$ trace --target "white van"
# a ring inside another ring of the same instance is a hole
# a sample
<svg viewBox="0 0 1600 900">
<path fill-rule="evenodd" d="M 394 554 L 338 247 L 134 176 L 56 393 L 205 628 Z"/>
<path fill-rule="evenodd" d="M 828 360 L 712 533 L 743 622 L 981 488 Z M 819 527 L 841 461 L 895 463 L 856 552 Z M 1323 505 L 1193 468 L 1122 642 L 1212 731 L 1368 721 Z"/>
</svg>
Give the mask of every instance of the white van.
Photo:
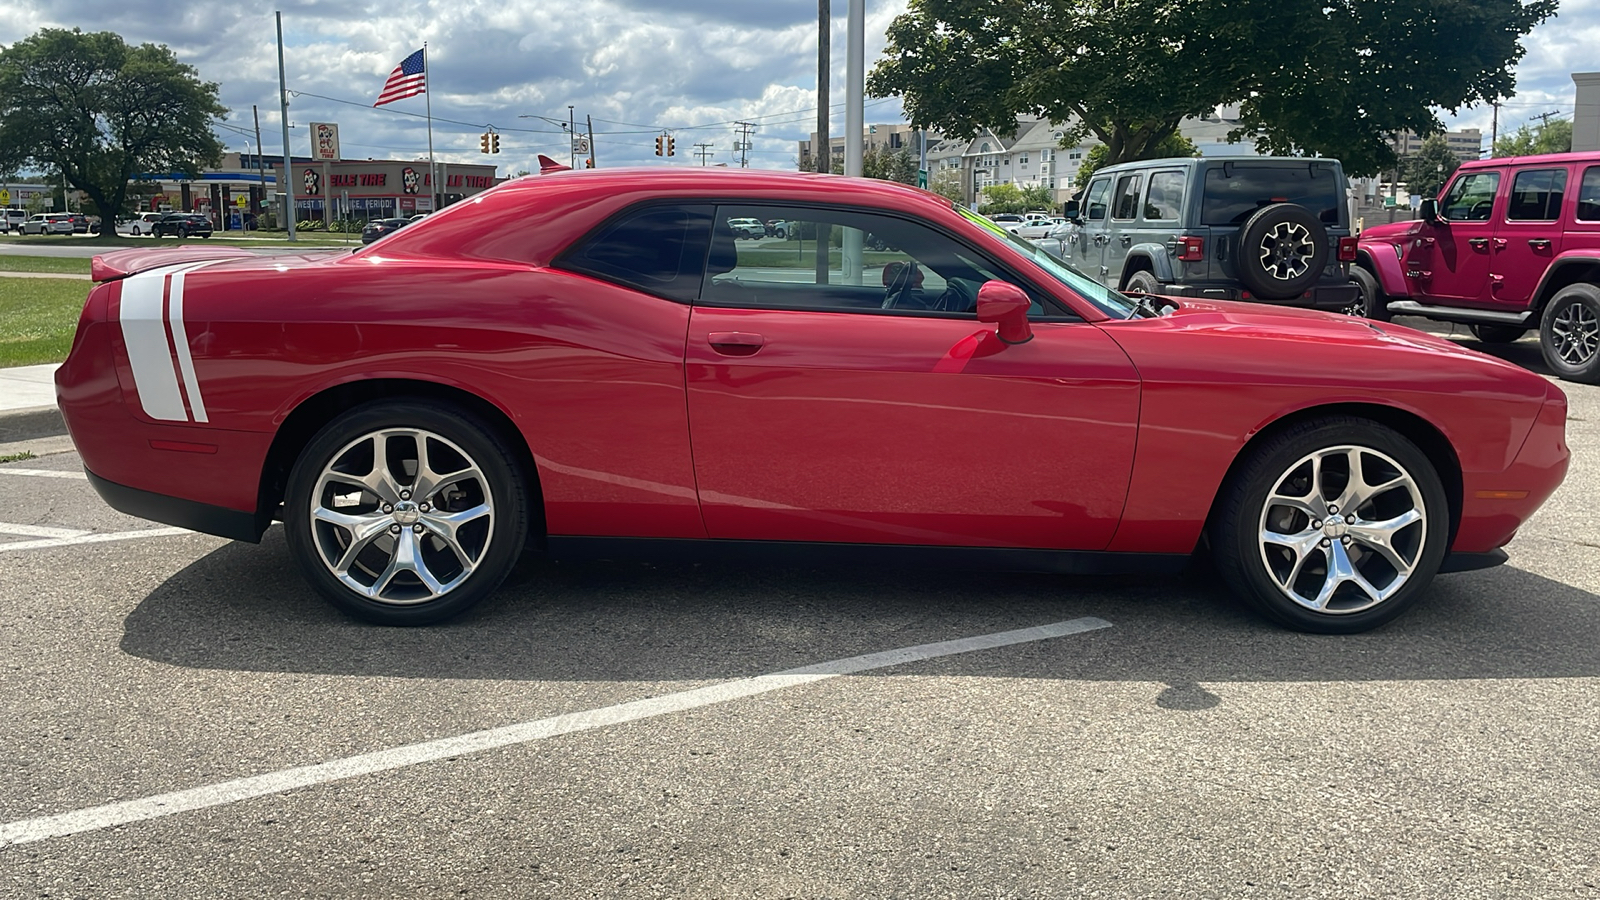
<svg viewBox="0 0 1600 900">
<path fill-rule="evenodd" d="M 27 211 L 22 209 L 10 208 L 2 210 L 4 215 L 0 215 L 0 232 L 6 232 L 20 230 L 22 224 L 28 217 Z"/>
</svg>

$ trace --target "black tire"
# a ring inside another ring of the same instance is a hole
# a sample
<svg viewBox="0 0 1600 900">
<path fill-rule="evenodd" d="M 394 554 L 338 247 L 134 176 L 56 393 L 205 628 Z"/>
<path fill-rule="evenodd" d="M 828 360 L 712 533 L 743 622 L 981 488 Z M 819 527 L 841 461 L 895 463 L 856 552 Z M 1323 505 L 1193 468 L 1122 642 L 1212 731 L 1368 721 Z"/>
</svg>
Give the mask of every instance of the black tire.
<svg viewBox="0 0 1600 900">
<path fill-rule="evenodd" d="M 386 400 L 357 407 L 320 429 L 296 460 L 286 489 L 285 530 L 288 546 L 307 581 L 336 607 L 356 618 L 379 625 L 413 626 L 435 624 L 463 613 L 494 591 L 514 566 L 525 543 L 531 495 L 523 473 L 512 461 L 517 457 L 493 429 L 466 412 L 420 400 Z M 385 441 L 386 472 L 394 476 L 382 489 L 396 494 L 385 509 L 383 497 L 344 478 L 324 483 L 324 474 L 338 461 L 347 473 L 352 459 L 358 474 L 364 458 L 369 480 L 382 478 L 371 460 L 376 454 L 377 434 L 397 432 L 398 441 Z M 424 443 L 438 471 L 460 476 L 463 461 L 476 470 L 454 483 L 444 481 L 425 497 L 411 497 L 408 489 L 417 487 L 417 444 Z M 333 559 L 355 543 L 356 528 L 312 520 L 314 504 L 323 514 L 342 514 L 324 501 L 377 528 L 353 558 Z M 454 545 L 442 539 L 442 509 L 459 512 L 486 509 L 486 513 L 454 527 Z M 402 542 L 423 562 L 408 569 L 400 565 Z M 423 569 L 442 590 L 434 591 L 419 574 Z M 351 487 L 349 494 L 335 494 L 334 483 Z M 334 573 L 340 562 L 351 585 Z M 463 554 L 450 553 L 451 546 L 461 547 Z M 470 556 L 471 569 L 460 561 Z M 404 474 L 408 460 L 413 472 Z"/>
<path fill-rule="evenodd" d="M 1125 290 L 1131 293 L 1135 292 L 1153 295 L 1160 294 L 1161 285 L 1153 273 L 1148 270 L 1139 270 L 1128 277 Z"/>
<path fill-rule="evenodd" d="M 186 239 L 188 236 L 188 230 L 187 226 L 180 225 L 177 229 L 177 237 L 180 239 Z"/>
<path fill-rule="evenodd" d="M 1514 342 L 1521 338 L 1528 330 L 1520 327 L 1485 324 L 1473 324 L 1469 327 L 1474 336 L 1480 341 L 1487 344 L 1506 344 Z"/>
<path fill-rule="evenodd" d="M 1391 318 L 1388 309 L 1388 297 L 1384 293 L 1376 277 L 1370 272 L 1358 266 L 1352 266 L 1350 270 L 1351 280 L 1359 287 L 1358 308 L 1346 312 L 1378 321 L 1387 321 Z"/>
<path fill-rule="evenodd" d="M 1291 203 L 1274 203 L 1263 207 L 1246 219 L 1241 230 L 1236 265 L 1239 279 L 1261 300 L 1282 300 L 1301 295 L 1319 280 L 1326 265 L 1329 251 L 1327 231 L 1318 218 L 1305 208 Z"/>
<path fill-rule="evenodd" d="M 1327 634 L 1351 634 L 1369 630 L 1395 619 L 1423 595 L 1445 556 L 1451 515 L 1438 472 L 1419 448 L 1394 430 L 1367 419 L 1330 415 L 1291 426 L 1258 444 L 1222 489 L 1210 534 L 1218 571 L 1229 586 L 1266 617 L 1295 630 Z M 1353 510 L 1330 511 L 1319 521 L 1291 503 L 1303 502 L 1320 510 L 1341 499 L 1348 486 L 1351 454 L 1358 454 L 1366 485 L 1401 473 L 1410 480 L 1355 502 L 1354 525 L 1342 518 Z M 1378 532 L 1372 523 L 1400 521 L 1415 508 L 1422 520 L 1396 528 L 1389 537 L 1400 560 L 1411 569 L 1405 576 L 1364 538 Z M 1356 582 L 1328 575 L 1340 560 L 1350 565 L 1379 593 L 1394 592 L 1380 598 Z M 1269 523 L 1276 534 L 1300 538 L 1297 556 L 1292 543 L 1266 540 Z M 1321 595 L 1331 582 L 1333 589 L 1322 609 L 1315 608 L 1311 590 Z M 1313 492 L 1305 476 L 1320 471 L 1322 484 Z M 1307 460 L 1322 453 L 1327 455 L 1315 470 Z M 1341 457 L 1345 479 L 1339 482 Z"/>
<path fill-rule="evenodd" d="M 1577 283 L 1562 289 L 1547 305 L 1541 318 L 1540 331 L 1540 347 L 1547 365 L 1562 379 L 1580 383 L 1600 384 L 1600 287 L 1585 283 Z"/>
</svg>

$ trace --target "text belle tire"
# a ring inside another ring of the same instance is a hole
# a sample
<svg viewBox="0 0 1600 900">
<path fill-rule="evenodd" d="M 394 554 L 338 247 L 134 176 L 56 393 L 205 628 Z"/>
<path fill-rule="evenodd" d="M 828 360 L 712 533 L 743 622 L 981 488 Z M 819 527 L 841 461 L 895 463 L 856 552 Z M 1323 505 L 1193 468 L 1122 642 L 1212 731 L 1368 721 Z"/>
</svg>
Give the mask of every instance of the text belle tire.
<svg viewBox="0 0 1600 900">
<path fill-rule="evenodd" d="M 1147 270 L 1141 270 L 1132 274 L 1127 281 L 1126 290 L 1130 292 L 1135 292 L 1154 295 L 1160 292 L 1160 284 L 1154 274 Z"/>
<path fill-rule="evenodd" d="M 1211 534 L 1218 568 L 1228 585 L 1269 618 L 1296 630 L 1340 635 L 1365 631 L 1393 620 L 1418 600 L 1437 572 L 1446 551 L 1450 514 L 1441 481 L 1425 455 L 1400 433 L 1366 419 L 1331 417 L 1294 425 L 1257 447 L 1225 488 Z"/>
<path fill-rule="evenodd" d="M 1600 383 L 1600 288 L 1583 282 L 1565 287 L 1549 302 L 1541 318 L 1540 333 L 1540 347 L 1547 365 L 1562 379 L 1591 384 Z"/>
<path fill-rule="evenodd" d="M 1391 318 L 1388 309 L 1388 298 L 1384 293 L 1376 277 L 1366 269 L 1353 265 L 1350 270 L 1351 279 L 1359 288 L 1357 308 L 1347 311 L 1352 314 L 1380 321 L 1387 321 Z"/>
<path fill-rule="evenodd" d="M 1261 208 L 1245 220 L 1240 232 L 1237 269 L 1239 279 L 1262 300 L 1281 300 L 1297 296 L 1308 290 L 1320 277 L 1329 257 L 1327 230 L 1316 216 L 1303 207 L 1290 203 L 1273 203 Z"/>
<path fill-rule="evenodd" d="M 285 531 L 290 550 L 308 581 L 338 608 L 358 618 L 384 625 L 428 625 L 461 614 L 492 592 L 510 572 L 524 544 L 529 504 L 523 475 L 512 463 L 513 455 L 489 427 L 463 412 L 418 401 L 384 401 L 356 408 L 321 429 L 297 459 L 286 488 Z"/>
</svg>

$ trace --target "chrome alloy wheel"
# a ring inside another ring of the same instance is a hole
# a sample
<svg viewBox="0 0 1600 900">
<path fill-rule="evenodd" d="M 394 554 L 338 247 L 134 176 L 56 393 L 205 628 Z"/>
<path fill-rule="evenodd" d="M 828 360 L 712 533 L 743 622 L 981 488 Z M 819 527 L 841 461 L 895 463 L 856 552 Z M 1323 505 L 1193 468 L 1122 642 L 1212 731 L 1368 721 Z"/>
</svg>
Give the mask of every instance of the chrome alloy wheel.
<svg viewBox="0 0 1600 900">
<path fill-rule="evenodd" d="M 1396 460 L 1371 448 L 1348 445 L 1323 449 L 1301 458 L 1279 478 L 1265 500 L 1259 523 L 1260 558 L 1276 588 L 1292 602 L 1317 613 L 1343 615 L 1365 611 L 1391 598 L 1407 583 L 1420 561 L 1426 542 L 1428 522 L 1422 493 L 1413 477 Z"/>
<path fill-rule="evenodd" d="M 1316 247 L 1307 228 L 1297 222 L 1280 222 L 1262 238 L 1260 246 L 1260 258 L 1263 269 L 1274 278 L 1280 281 L 1291 281 L 1302 276 L 1309 270 L 1316 253 Z"/>
<path fill-rule="evenodd" d="M 416 428 L 388 428 L 364 435 L 341 448 L 318 476 L 309 510 L 311 533 L 320 560 L 341 583 L 367 598 L 384 604 L 413 605 L 434 600 L 463 584 L 482 560 L 494 536 L 495 512 L 489 483 L 479 465 L 458 445 L 434 433 Z"/>
<path fill-rule="evenodd" d="M 1550 323 L 1550 332 L 1553 339 L 1553 348 L 1562 361 L 1574 366 L 1582 366 L 1591 361 L 1600 350 L 1600 318 L 1586 303 L 1575 301 L 1566 304 Z"/>
</svg>

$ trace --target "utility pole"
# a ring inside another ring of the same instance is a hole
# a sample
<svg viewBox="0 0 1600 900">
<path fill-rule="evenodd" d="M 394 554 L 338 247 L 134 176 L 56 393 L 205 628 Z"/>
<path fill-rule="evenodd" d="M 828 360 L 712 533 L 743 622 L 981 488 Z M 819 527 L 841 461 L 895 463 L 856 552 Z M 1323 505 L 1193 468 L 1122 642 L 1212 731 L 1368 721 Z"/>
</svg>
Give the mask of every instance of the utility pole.
<svg viewBox="0 0 1600 900">
<path fill-rule="evenodd" d="M 574 111 L 574 106 L 569 104 L 569 122 L 567 127 L 567 131 L 569 139 L 569 168 L 576 169 L 576 143 Z"/>
<path fill-rule="evenodd" d="M 1550 117 L 1560 115 L 1561 111 L 1557 110 L 1533 115 L 1529 118 L 1537 118 L 1541 119 L 1541 129 L 1548 126 Z"/>
<path fill-rule="evenodd" d="M 830 49 L 831 25 L 831 0 L 819 0 L 819 48 L 817 100 L 818 104 L 818 120 L 816 141 L 813 150 L 814 171 L 821 173 L 831 173 L 831 143 L 829 135 L 829 123 L 830 115 L 829 92 L 831 70 Z"/>
<path fill-rule="evenodd" d="M 865 0 L 849 0 L 847 26 L 847 54 L 845 144 L 845 175 L 859 177 L 863 174 L 864 112 L 864 40 Z M 859 228 L 845 228 L 841 253 L 843 284 L 863 285 L 862 256 L 864 234 Z"/>
<path fill-rule="evenodd" d="M 1493 101 L 1492 134 L 1491 138 L 1490 155 L 1491 159 L 1495 154 L 1495 146 L 1498 140 L 1498 114 L 1500 106 L 1500 101 Z"/>
<path fill-rule="evenodd" d="M 757 126 L 749 122 L 739 121 L 734 123 L 738 128 L 740 138 L 735 148 L 740 151 L 740 164 L 741 168 L 748 166 L 747 157 L 747 152 L 751 148 L 750 135 Z"/>
<path fill-rule="evenodd" d="M 278 62 L 280 86 L 280 105 L 284 162 L 280 177 L 281 186 L 284 192 L 284 215 L 286 222 L 288 242 L 297 242 L 292 171 L 291 145 L 289 137 L 288 102 L 284 64 L 281 11 L 275 12 L 278 44 Z"/>
<path fill-rule="evenodd" d="M 694 145 L 696 148 L 695 154 L 702 160 L 702 167 L 708 165 L 708 160 L 713 154 L 710 148 L 715 145 L 711 143 L 698 143 Z"/>
<path fill-rule="evenodd" d="M 258 173 L 258 189 L 256 199 L 256 205 L 252 212 L 259 217 L 261 213 L 260 203 L 265 197 L 264 160 L 259 121 L 259 114 L 256 105 L 252 105 L 252 110 L 256 142 L 256 158 Z"/>
<path fill-rule="evenodd" d="M 588 168 L 596 168 L 595 155 L 595 145 L 592 126 L 592 117 L 586 114 L 586 121 L 588 140 Z"/>
</svg>

